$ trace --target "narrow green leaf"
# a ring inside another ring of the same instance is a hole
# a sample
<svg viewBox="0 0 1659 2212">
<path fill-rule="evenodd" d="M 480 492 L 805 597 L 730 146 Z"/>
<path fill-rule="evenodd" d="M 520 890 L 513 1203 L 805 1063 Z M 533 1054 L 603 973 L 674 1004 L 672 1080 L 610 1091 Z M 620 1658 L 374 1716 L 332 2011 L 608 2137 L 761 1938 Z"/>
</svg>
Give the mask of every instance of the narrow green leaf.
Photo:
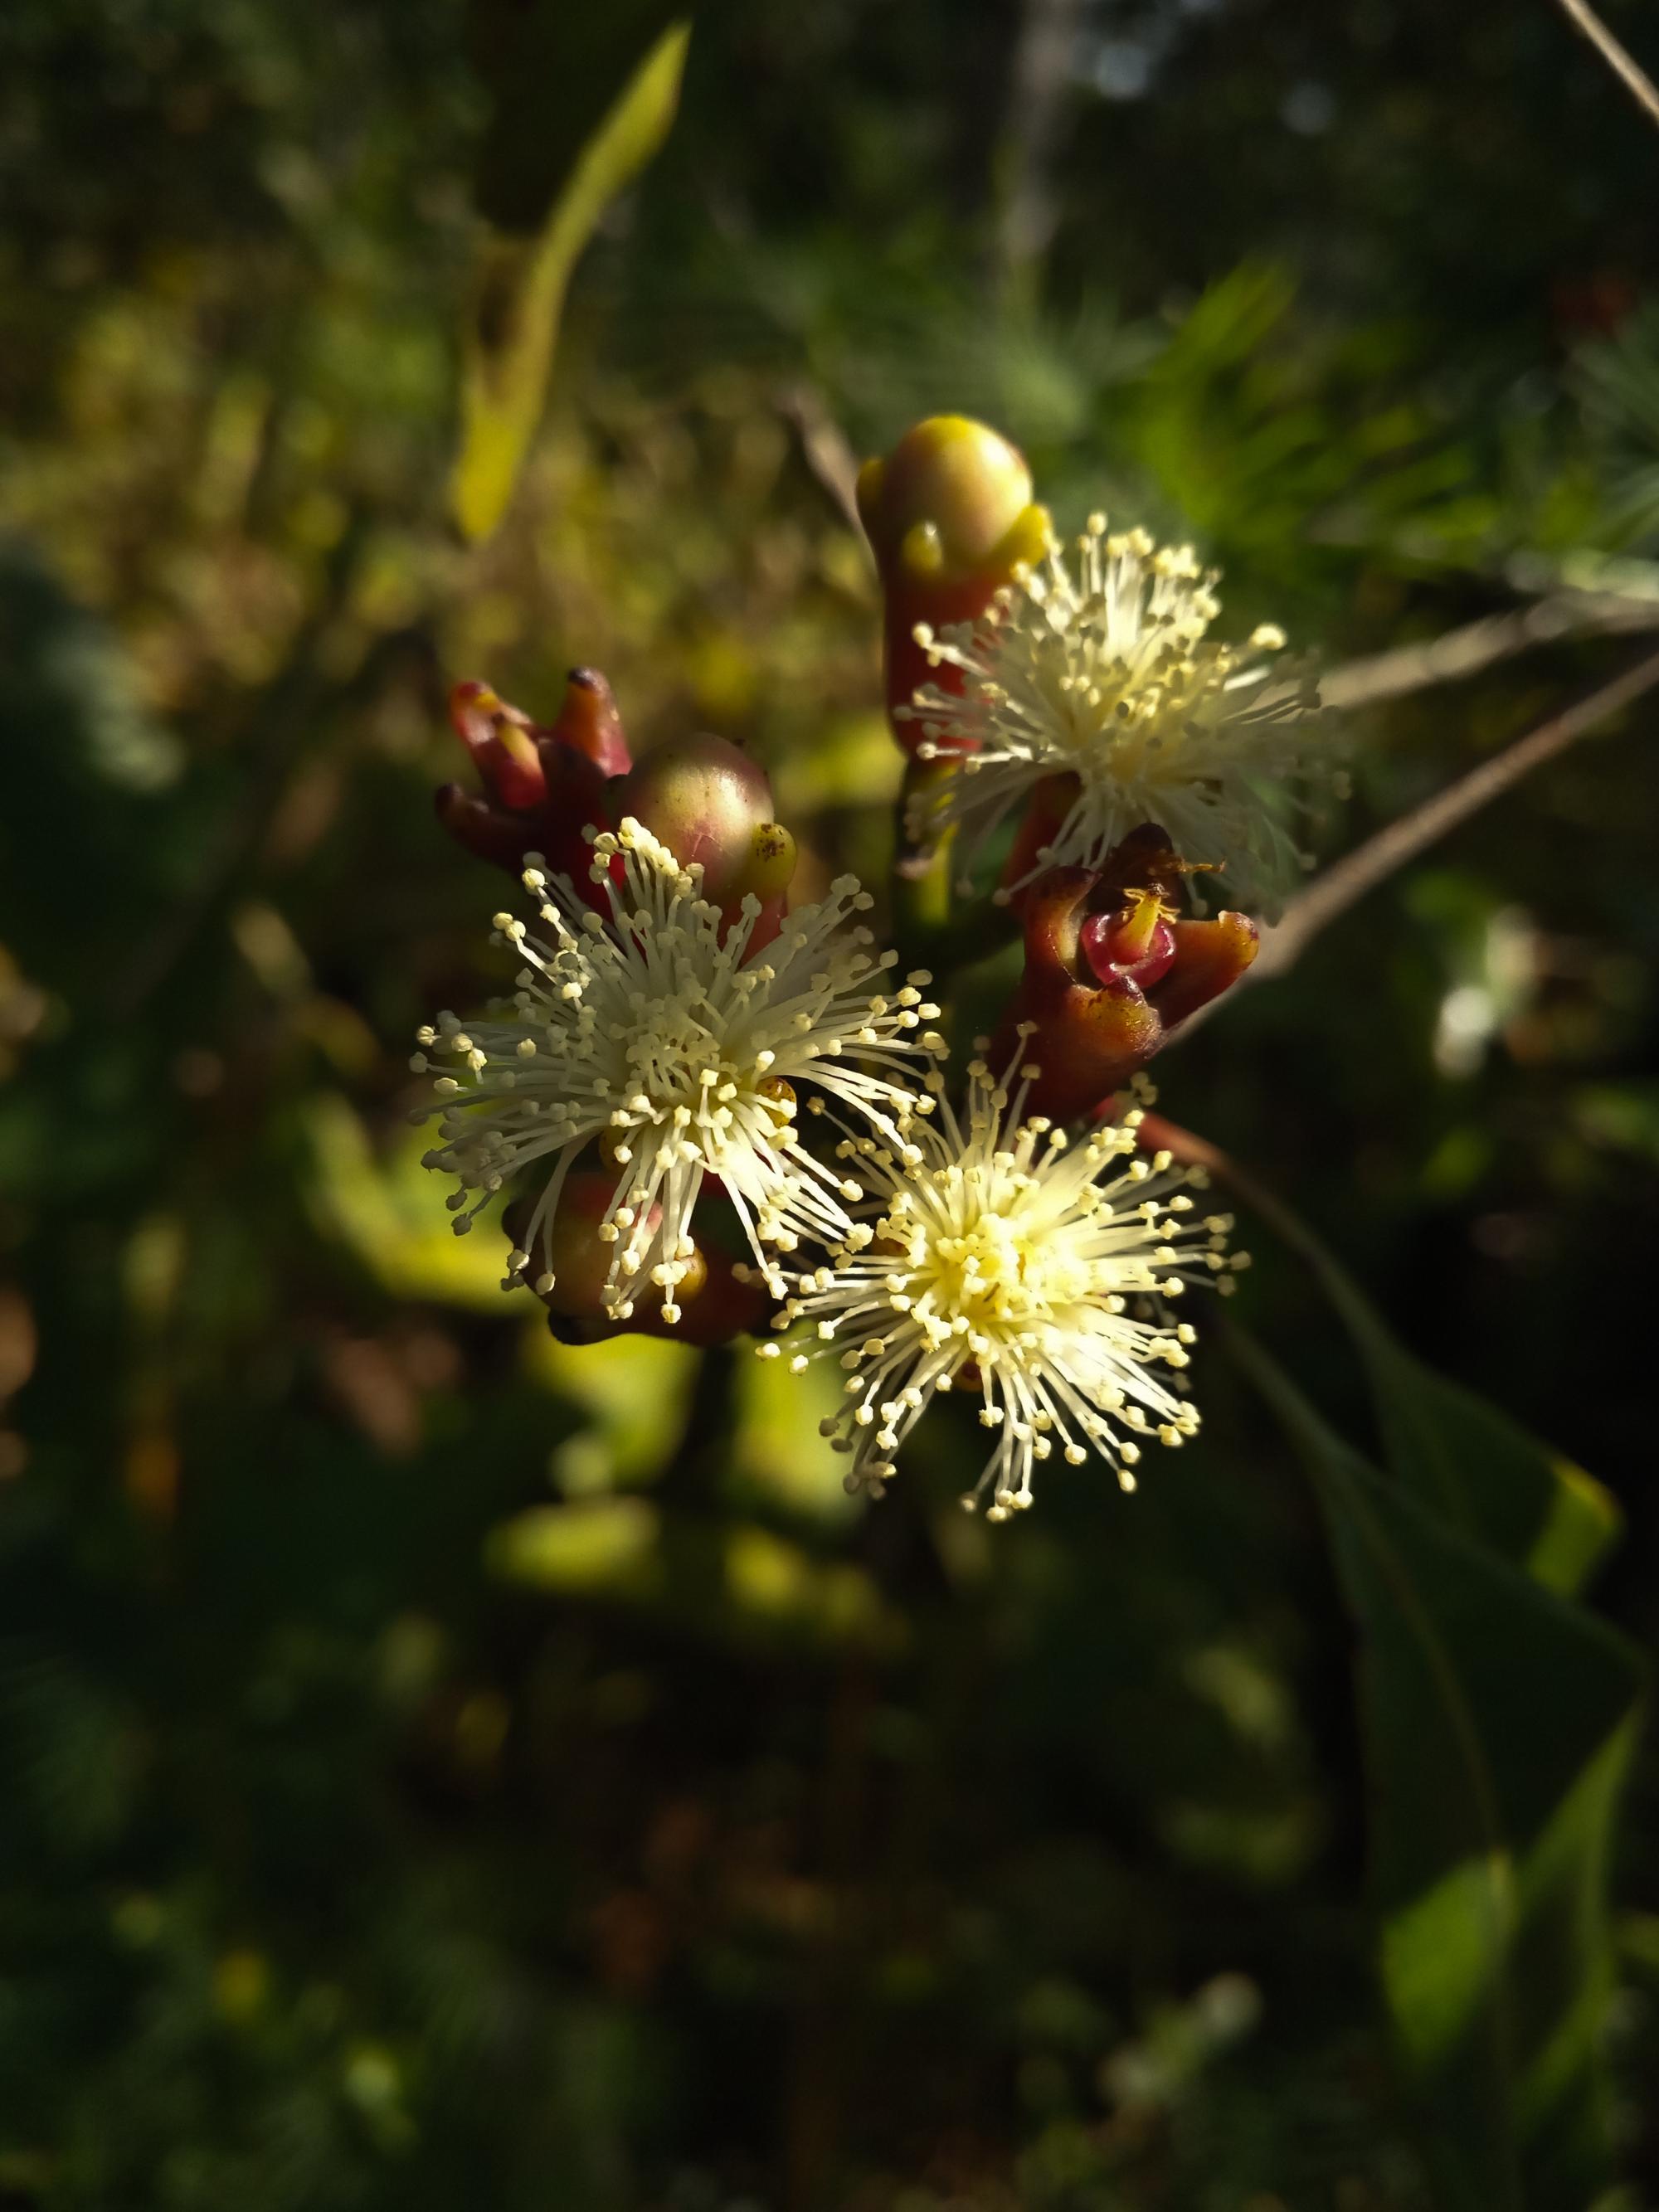
<svg viewBox="0 0 1659 2212">
<path fill-rule="evenodd" d="M 1391 1471 L 1412 1486 L 1458 1500 L 1461 1511 L 1452 1517 L 1551 1589 L 1569 1596 L 1580 1589 L 1620 1534 L 1623 1515 L 1613 1493 L 1577 1464 L 1548 1447 L 1486 1400 L 1431 1370 L 1407 1352 L 1377 1324 L 1369 1344 L 1356 1334 L 1370 1370 L 1384 1445 Z"/>
<path fill-rule="evenodd" d="M 1360 1695 L 1372 1812 L 1372 1879 L 1381 1924 L 1382 1985 L 1405 2067 L 1425 2106 L 1426 2154 L 1448 2212 L 1581 2212 L 1609 2179 L 1605 2087 L 1596 2045 L 1612 1978 L 1606 1872 L 1614 1817 L 1635 1739 L 1644 1677 L 1640 1655 L 1613 1630 L 1431 1509 L 1431 1484 L 1412 1490 L 1382 1478 L 1342 1443 L 1261 1348 L 1240 1339 L 1241 1357 L 1295 1443 L 1316 1486 L 1361 1648 Z"/>
<path fill-rule="evenodd" d="M 1569 1595 L 1579 1590 L 1621 1532 L 1623 1516 L 1613 1496 L 1584 1470 L 1536 1438 L 1484 1399 L 1428 1367 L 1400 1343 L 1345 1269 L 1300 1218 L 1273 1200 L 1271 1220 L 1317 1276 L 1360 1353 L 1370 1382 L 1386 1463 L 1395 1478 L 1450 1526 L 1495 1549 L 1548 1588 Z"/>
<path fill-rule="evenodd" d="M 617 102 L 641 61 L 661 35 L 687 12 L 683 0 L 606 0 L 604 7 L 573 5 L 571 0 L 462 0 L 467 56 L 474 78 L 487 99 L 487 113 L 474 150 L 473 195 L 479 214 L 507 234 L 533 234 L 569 184 L 594 128 Z"/>
<path fill-rule="evenodd" d="M 690 25 L 681 21 L 659 36 L 584 149 L 537 237 L 526 240 L 491 233 L 483 245 L 474 304 L 465 337 L 462 383 L 460 446 L 449 490 L 452 513 L 463 535 L 474 543 L 494 532 L 507 508 L 542 415 L 564 300 L 574 266 L 608 204 L 657 152 L 672 124 L 690 33 Z"/>
</svg>

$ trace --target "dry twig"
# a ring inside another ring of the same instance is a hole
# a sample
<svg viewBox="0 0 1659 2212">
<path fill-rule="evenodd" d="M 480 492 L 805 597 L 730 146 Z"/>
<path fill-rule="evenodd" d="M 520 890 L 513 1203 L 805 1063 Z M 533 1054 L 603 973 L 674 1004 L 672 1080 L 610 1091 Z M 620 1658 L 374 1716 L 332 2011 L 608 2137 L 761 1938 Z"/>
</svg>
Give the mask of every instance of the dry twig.
<svg viewBox="0 0 1659 2212">
<path fill-rule="evenodd" d="M 1348 908 L 1473 814 L 1659 683 L 1659 654 L 1655 653 L 1563 711 L 1386 827 L 1325 872 L 1290 906 L 1280 923 L 1268 933 L 1249 975 L 1276 975 L 1291 968 L 1313 939 Z"/>
<path fill-rule="evenodd" d="M 1564 11 L 1575 26 L 1596 49 L 1655 124 L 1659 124 L 1659 89 L 1587 3 L 1587 0 L 1559 0 Z"/>
<path fill-rule="evenodd" d="M 1241 985 L 1282 975 L 1293 966 L 1316 937 L 1349 908 L 1469 817 L 1659 683 L 1659 653 L 1653 653 L 1568 708 L 1383 829 L 1327 871 L 1290 905 L 1279 924 L 1265 933 L 1258 958 L 1241 979 Z M 1200 1008 L 1183 1024 L 1170 1042 L 1181 1042 L 1227 1002 L 1224 997 Z"/>
<path fill-rule="evenodd" d="M 803 383 L 790 386 L 777 396 L 777 412 L 797 431 L 808 468 L 862 543 L 863 532 L 856 500 L 859 459 L 846 434 L 814 386 Z"/>
<path fill-rule="evenodd" d="M 1321 682 L 1321 696 L 1328 707 L 1347 710 L 1363 708 L 1440 684 L 1462 679 L 1531 647 L 1578 635 L 1659 629 L 1659 602 L 1626 593 L 1570 590 L 1547 594 L 1527 607 L 1480 619 L 1434 638 L 1358 659 L 1330 671 Z"/>
<path fill-rule="evenodd" d="M 1224 1150 L 1186 1127 L 1154 1112 L 1145 1113 L 1138 1134 L 1141 1149 L 1148 1152 L 1167 1149 L 1182 1165 L 1199 1167 L 1231 1188 L 1237 1197 L 1276 1233 L 1287 1248 L 1296 1251 L 1322 1273 L 1327 1266 L 1326 1256 L 1297 1216 Z"/>
</svg>

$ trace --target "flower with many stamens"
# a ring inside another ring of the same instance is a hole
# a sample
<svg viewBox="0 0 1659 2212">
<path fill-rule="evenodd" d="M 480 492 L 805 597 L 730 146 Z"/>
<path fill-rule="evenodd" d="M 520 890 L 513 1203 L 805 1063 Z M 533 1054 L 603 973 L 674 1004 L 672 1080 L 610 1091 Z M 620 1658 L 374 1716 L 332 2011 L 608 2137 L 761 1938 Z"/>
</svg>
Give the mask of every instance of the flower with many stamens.
<svg viewBox="0 0 1659 2212">
<path fill-rule="evenodd" d="M 592 1143 L 617 1180 L 597 1235 L 616 1249 L 603 1293 L 612 1319 L 627 1319 L 643 1284 L 662 1291 L 661 1318 L 678 1318 L 674 1294 L 696 1258 L 690 1220 L 706 1176 L 716 1176 L 744 1229 L 764 1279 L 782 1293 L 775 1252 L 792 1250 L 801 1236 L 833 1243 L 848 1233 L 861 1189 L 842 1166 L 820 1161 L 797 1138 L 795 1085 L 808 1083 L 891 1142 L 925 1101 L 913 1086 L 916 1052 L 939 1048 L 920 971 L 890 995 L 874 989 L 896 956 L 872 954 L 869 930 L 847 923 L 873 903 L 852 877 L 839 878 L 822 902 L 794 909 L 761 952 L 750 945 L 762 902 L 751 895 L 732 925 L 702 893 L 702 877 L 631 817 L 593 839 L 592 874 L 609 915 L 586 902 L 568 880 L 526 867 L 547 938 L 503 912 L 495 927 L 524 961 L 513 997 L 474 1022 L 446 1012 L 419 1041 L 449 1055 L 455 1069 L 439 1077 L 441 1139 L 425 1164 L 459 1180 L 449 1201 L 459 1234 L 498 1191 L 533 1170 L 544 1177 L 509 1269 L 545 1295 L 553 1286 L 554 1223 L 568 1170 Z"/>
<path fill-rule="evenodd" d="M 1053 539 L 1045 561 L 1004 589 L 982 618 L 921 635 L 932 663 L 951 672 L 951 686 L 923 684 L 908 713 L 923 729 L 917 757 L 951 765 L 916 792 L 908 827 L 921 844 L 956 829 L 967 862 L 1014 808 L 1037 794 L 1000 897 L 1019 890 L 1045 866 L 1094 866 L 1142 822 L 1159 822 L 1186 860 L 1224 870 L 1234 900 L 1253 911 L 1275 911 L 1302 861 L 1290 831 L 1319 782 L 1340 783 L 1309 744 L 1319 701 L 1311 672 L 1299 665 L 1278 676 L 1272 662 L 1285 641 L 1276 628 L 1260 627 L 1242 647 L 1210 641 L 1206 634 L 1218 611 L 1213 573 L 1201 572 L 1190 549 L 1158 549 L 1142 530 L 1109 537 L 1097 514 L 1078 541 L 1074 567 Z"/>
<path fill-rule="evenodd" d="M 1197 1431 L 1198 1413 L 1176 1386 L 1194 1333 L 1171 1311 L 1188 1281 L 1212 1280 L 1224 1291 L 1244 1257 L 1224 1255 L 1230 1217 L 1198 1215 L 1187 1186 L 1203 1186 L 1203 1174 L 1136 1152 L 1141 1108 L 1078 1140 L 1024 1108 L 1036 1068 L 1017 1066 L 998 1081 L 981 1058 L 969 1066 L 965 1121 L 951 1111 L 937 1074 L 929 1077 L 938 1110 L 895 1144 L 881 1136 L 852 1136 L 841 1148 L 872 1194 L 859 1223 L 823 1267 L 799 1276 L 775 1326 L 806 1323 L 839 1352 L 847 1376 L 845 1407 L 823 1429 L 854 1457 L 846 1486 L 881 1494 L 898 1449 L 935 1392 L 975 1389 L 995 1447 L 964 1507 L 991 1492 L 993 1521 L 1031 1504 L 1034 1467 L 1058 1449 L 1073 1465 L 1098 1452 L 1130 1490 L 1144 1440 L 1176 1445 Z"/>
</svg>

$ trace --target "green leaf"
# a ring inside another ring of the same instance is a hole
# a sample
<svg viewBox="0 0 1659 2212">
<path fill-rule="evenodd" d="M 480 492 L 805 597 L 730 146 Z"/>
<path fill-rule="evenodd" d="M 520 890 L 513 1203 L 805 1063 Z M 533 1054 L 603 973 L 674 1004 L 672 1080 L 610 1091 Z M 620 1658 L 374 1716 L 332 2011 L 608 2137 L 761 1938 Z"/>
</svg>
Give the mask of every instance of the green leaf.
<svg viewBox="0 0 1659 2212">
<path fill-rule="evenodd" d="M 1620 1534 L 1623 1516 L 1612 1493 L 1577 1464 L 1547 1446 L 1481 1397 L 1430 1370 L 1380 1329 L 1376 1340 L 1365 1345 L 1390 1470 L 1430 1504 L 1438 1499 L 1445 1516 L 1522 1566 L 1540 1583 L 1565 1596 L 1577 1593 Z"/>
<path fill-rule="evenodd" d="M 421 1163 L 431 1139 L 423 1130 L 404 1131 L 388 1157 L 378 1158 L 367 1128 L 346 1099 L 336 1093 L 318 1092 L 300 1108 L 303 1185 L 307 1210 L 319 1231 L 349 1248 L 395 1299 L 437 1302 L 497 1314 L 510 1311 L 501 1287 L 502 1238 L 494 1218 L 457 1238 L 441 1206 L 434 1206 L 435 1178 Z"/>
<path fill-rule="evenodd" d="M 1370 1381 L 1386 1463 L 1401 1483 L 1451 1527 L 1490 1547 L 1553 1590 L 1570 1595 L 1578 1590 L 1621 1532 L 1623 1516 L 1613 1496 L 1584 1470 L 1536 1438 L 1480 1396 L 1431 1370 L 1401 1345 L 1351 1278 L 1305 1224 L 1275 1200 L 1269 1209 L 1273 1224 L 1312 1268 L 1355 1343 Z"/>
<path fill-rule="evenodd" d="M 609 0 L 603 8 L 571 5 L 568 0 L 464 0 L 467 59 L 489 104 L 473 159 L 473 197 L 479 214 L 500 230 L 521 235 L 538 232 L 553 204 L 567 189 L 597 122 L 616 104 L 648 50 L 687 11 L 683 0 Z"/>
<path fill-rule="evenodd" d="M 568 1498 L 584 1498 L 653 1482 L 660 1477 L 685 1432 L 702 1355 L 688 1343 L 628 1334 L 590 1345 L 567 1345 L 550 1334 L 538 1312 L 526 1336 L 526 1363 L 532 1376 L 586 1416 L 581 1426 L 555 1449 L 549 1475 Z"/>
<path fill-rule="evenodd" d="M 1581 2212 L 1609 2179 L 1607 2114 L 1597 2042 L 1612 1980 L 1606 1874 L 1615 1814 L 1635 1739 L 1644 1680 L 1640 1655 L 1610 1628 L 1430 1509 L 1431 1483 L 1415 1495 L 1381 1477 L 1336 1437 L 1266 1353 L 1241 1338 L 1240 1356 L 1292 1437 L 1314 1482 L 1361 1648 L 1360 1698 L 1371 1804 L 1372 1884 L 1381 1923 L 1382 1985 L 1406 2069 L 1421 2100 L 1437 2203 L 1457 2212 Z"/>
<path fill-rule="evenodd" d="M 690 30 L 682 21 L 662 33 L 590 137 L 535 237 L 526 239 L 491 233 L 483 245 L 475 301 L 466 334 L 462 380 L 460 449 L 450 485 L 451 512 L 465 537 L 475 542 L 492 533 L 506 511 L 542 414 L 563 303 L 574 266 L 606 207 L 659 149 L 674 118 Z"/>
</svg>

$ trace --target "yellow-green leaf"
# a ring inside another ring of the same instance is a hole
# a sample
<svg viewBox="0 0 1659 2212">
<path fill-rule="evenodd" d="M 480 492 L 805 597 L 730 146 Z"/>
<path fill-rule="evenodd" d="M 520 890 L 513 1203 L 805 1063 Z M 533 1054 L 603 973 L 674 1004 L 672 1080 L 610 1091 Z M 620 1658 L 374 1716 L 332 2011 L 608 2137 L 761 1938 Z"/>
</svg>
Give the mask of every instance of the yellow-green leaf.
<svg viewBox="0 0 1659 2212">
<path fill-rule="evenodd" d="M 451 512 L 463 535 L 475 543 L 493 532 L 507 509 L 542 415 L 564 301 L 572 271 L 605 208 L 654 155 L 668 133 L 676 109 L 690 27 L 675 23 L 658 39 L 589 140 L 536 237 L 526 240 L 491 232 L 481 246 L 474 301 L 465 337 L 462 382 L 460 447 L 451 483 Z"/>
<path fill-rule="evenodd" d="M 1454 1528 L 1488 1545 L 1549 1588 L 1567 1595 L 1577 1591 L 1620 1534 L 1623 1516 L 1613 1495 L 1578 1465 L 1537 1438 L 1485 1399 L 1427 1366 L 1400 1343 L 1347 1273 L 1302 1219 L 1275 1200 L 1270 1214 L 1274 1226 L 1313 1270 L 1352 1339 L 1366 1369 L 1376 1407 L 1383 1453 L 1391 1474 Z"/>
<path fill-rule="evenodd" d="M 1382 1980 L 1404 2069 L 1425 2108 L 1425 2148 L 1443 2212 L 1583 2212 L 1610 2178 L 1610 2140 L 1601 2038 L 1612 1984 L 1607 1872 L 1618 1804 L 1639 1723 L 1644 1674 L 1640 1655 L 1610 1627 L 1434 1510 L 1432 1487 L 1385 1480 L 1339 1439 L 1261 1347 L 1239 1338 L 1239 1353 L 1307 1465 L 1327 1524 L 1341 1587 L 1358 1636 L 1360 1709 L 1370 1791 L 1371 1876 L 1380 1925 Z"/>
</svg>

